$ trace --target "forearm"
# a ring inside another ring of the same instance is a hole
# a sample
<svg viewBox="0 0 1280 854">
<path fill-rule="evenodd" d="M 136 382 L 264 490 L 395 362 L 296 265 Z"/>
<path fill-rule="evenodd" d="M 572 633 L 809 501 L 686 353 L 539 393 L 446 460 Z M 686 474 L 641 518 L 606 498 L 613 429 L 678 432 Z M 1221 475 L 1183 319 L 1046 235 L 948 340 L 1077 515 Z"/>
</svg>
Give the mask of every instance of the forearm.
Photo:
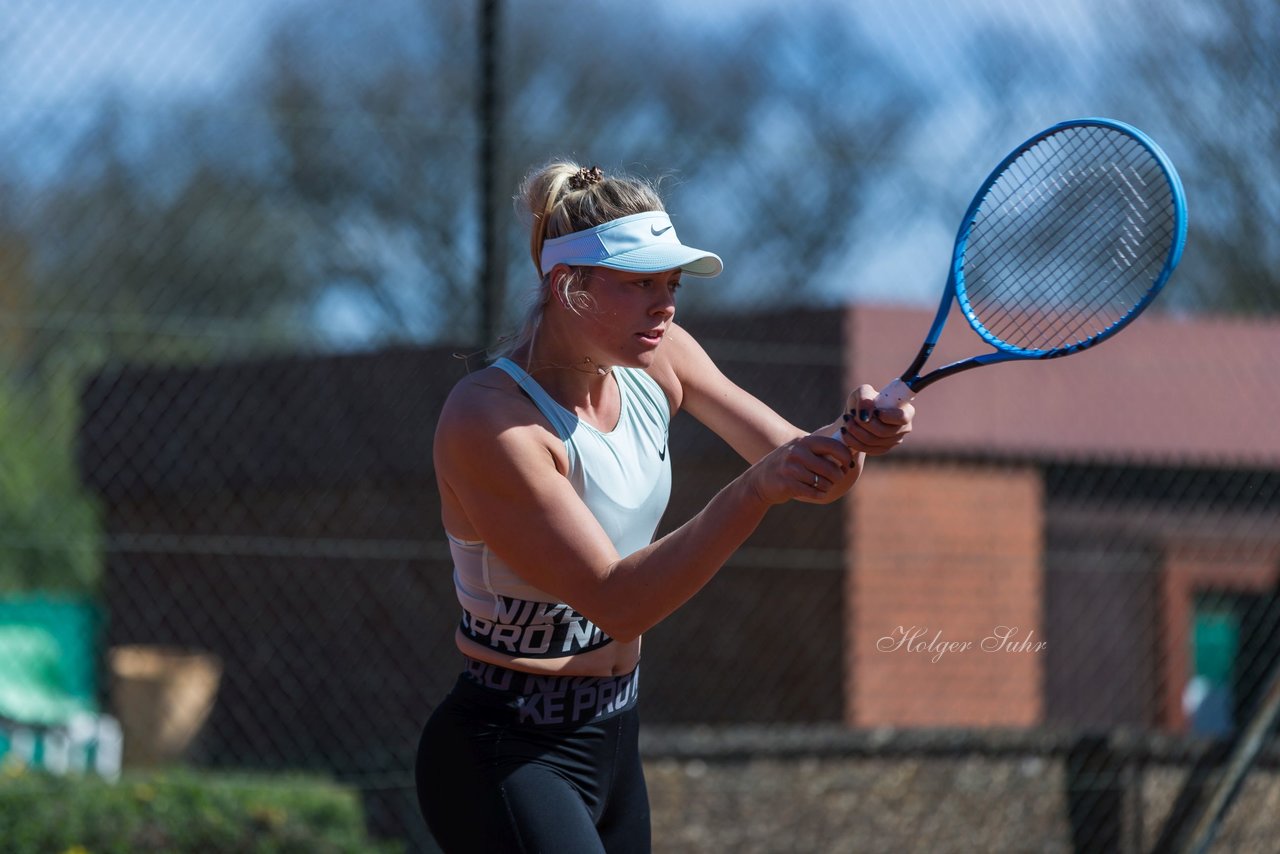
<svg viewBox="0 0 1280 854">
<path fill-rule="evenodd" d="M 695 516 L 679 528 L 644 548 L 615 562 L 604 576 L 600 592 L 607 602 L 608 619 L 595 621 L 617 640 L 630 640 L 655 625 L 686 602 L 708 582 L 757 527 L 771 505 L 761 498 L 745 474 L 727 485 Z"/>
</svg>

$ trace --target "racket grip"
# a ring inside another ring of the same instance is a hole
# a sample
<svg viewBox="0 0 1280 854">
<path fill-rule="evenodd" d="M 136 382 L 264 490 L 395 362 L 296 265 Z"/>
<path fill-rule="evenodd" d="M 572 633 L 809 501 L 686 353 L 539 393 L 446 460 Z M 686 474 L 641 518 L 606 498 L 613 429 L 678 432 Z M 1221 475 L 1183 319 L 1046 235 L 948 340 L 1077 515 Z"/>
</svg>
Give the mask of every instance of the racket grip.
<svg viewBox="0 0 1280 854">
<path fill-rule="evenodd" d="M 902 404 L 914 399 L 915 394 L 910 387 L 899 379 L 895 379 L 880 392 L 875 401 L 875 409 L 893 409 L 900 408 Z M 840 439 L 840 431 L 838 429 L 832 436 L 836 439 Z"/>
<path fill-rule="evenodd" d="M 895 379 L 882 390 L 877 397 L 875 403 L 877 409 L 893 409 L 900 408 L 902 404 L 909 402 L 914 399 L 915 393 L 910 387 L 900 379 Z"/>
</svg>

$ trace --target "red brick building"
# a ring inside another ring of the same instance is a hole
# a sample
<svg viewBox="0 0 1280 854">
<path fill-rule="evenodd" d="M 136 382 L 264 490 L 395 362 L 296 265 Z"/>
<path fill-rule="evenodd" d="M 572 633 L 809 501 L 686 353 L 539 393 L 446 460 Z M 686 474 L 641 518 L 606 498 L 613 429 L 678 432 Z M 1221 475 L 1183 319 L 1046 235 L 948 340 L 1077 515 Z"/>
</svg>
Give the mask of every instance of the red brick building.
<svg viewBox="0 0 1280 854">
<path fill-rule="evenodd" d="M 872 463 L 847 508 L 846 591 L 846 721 L 855 726 L 1026 726 L 1044 723 L 1145 725 L 1184 730 L 1182 695 L 1192 673 L 1190 635 L 1197 596 L 1274 595 L 1280 570 L 1280 519 L 1273 491 L 1280 464 L 1280 323 L 1148 316 L 1098 348 L 1058 361 L 1002 365 L 962 374 L 925 389 L 918 400 L 918 428 L 892 464 Z M 903 368 L 931 319 L 927 312 L 856 307 L 846 315 L 847 376 L 879 383 Z M 931 365 L 971 355 L 977 341 L 958 315 L 951 319 Z M 926 628 L 915 654 L 884 639 L 900 626 Z M 1001 625 L 1018 631 L 1003 640 L 996 631 Z M 943 643 L 973 644 L 947 652 Z"/>
</svg>

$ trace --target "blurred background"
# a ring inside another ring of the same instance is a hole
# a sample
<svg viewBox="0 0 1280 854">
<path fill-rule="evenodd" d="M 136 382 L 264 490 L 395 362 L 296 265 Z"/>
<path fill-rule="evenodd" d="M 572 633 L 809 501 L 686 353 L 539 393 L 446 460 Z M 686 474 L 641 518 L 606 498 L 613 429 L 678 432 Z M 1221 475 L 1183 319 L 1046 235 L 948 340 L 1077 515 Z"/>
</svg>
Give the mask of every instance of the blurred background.
<svg viewBox="0 0 1280 854">
<path fill-rule="evenodd" d="M 351 809 L 333 850 L 434 850 L 417 815 L 411 776 L 418 731 L 460 668 L 451 640 L 458 614 L 431 471 L 431 431 L 446 390 L 519 322 L 534 282 L 525 228 L 510 200 L 523 174 L 555 156 L 660 180 L 683 241 L 721 254 L 726 274 L 682 290 L 680 316 L 733 378 L 800 425 L 830 421 L 851 382 L 885 383 L 915 351 L 945 277 L 955 228 L 974 189 L 1006 152 L 1035 131 L 1069 117 L 1108 115 L 1145 129 L 1179 166 L 1192 214 L 1188 250 L 1170 286 L 1131 332 L 1076 360 L 978 372 L 923 400 L 913 446 L 872 466 L 854 501 L 777 512 L 704 593 L 646 640 L 645 735 L 657 851 L 1149 851 L 1191 846 L 1221 814 L 1214 850 L 1276 851 L 1280 788 L 1268 698 L 1280 656 L 1280 381 L 1280 7 L 1270 0 L 916 0 L 871 4 L 758 0 L 629 3 L 430 0 L 3 0 L 0 42 L 0 835 L 37 851 L 103 847 L 115 832 L 134 850 L 249 850 L 323 812 L 287 799 L 315 788 Z M 682 523 L 742 465 L 687 417 L 673 425 L 677 486 L 664 530 Z M 156 830 L 166 792 L 209 790 L 251 779 L 244 826 L 216 827 L 212 795 L 193 795 L 183 834 Z M 71 818 L 47 807 L 79 783 L 118 791 L 130 822 Z M 975 412 L 973 401 L 996 385 L 1007 393 Z M 1233 765 L 1246 732 L 1262 749 Z"/>
</svg>

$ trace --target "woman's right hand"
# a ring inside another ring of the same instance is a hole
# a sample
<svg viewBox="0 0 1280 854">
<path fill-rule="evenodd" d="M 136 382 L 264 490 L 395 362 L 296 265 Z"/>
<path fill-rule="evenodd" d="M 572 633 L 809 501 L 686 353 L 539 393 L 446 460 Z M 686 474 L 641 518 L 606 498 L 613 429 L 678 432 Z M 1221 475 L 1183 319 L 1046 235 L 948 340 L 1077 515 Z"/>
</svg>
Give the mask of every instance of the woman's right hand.
<svg viewBox="0 0 1280 854">
<path fill-rule="evenodd" d="M 788 441 L 751 466 L 744 474 L 758 498 L 766 504 L 780 504 L 792 499 L 821 504 L 833 486 L 842 483 L 855 463 L 844 443 L 830 437 L 815 433 Z"/>
</svg>

